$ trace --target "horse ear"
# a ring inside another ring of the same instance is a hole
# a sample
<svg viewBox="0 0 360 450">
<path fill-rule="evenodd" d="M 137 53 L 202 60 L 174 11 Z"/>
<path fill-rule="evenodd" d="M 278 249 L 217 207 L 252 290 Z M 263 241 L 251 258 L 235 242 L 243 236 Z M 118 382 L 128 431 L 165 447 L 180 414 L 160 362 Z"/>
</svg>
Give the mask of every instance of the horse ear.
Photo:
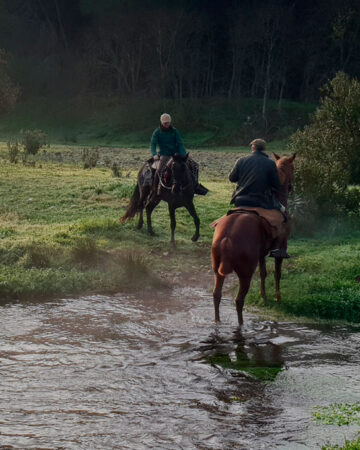
<svg viewBox="0 0 360 450">
<path fill-rule="evenodd" d="M 292 162 L 294 161 L 296 156 L 296 152 L 294 153 L 293 154 L 290 158 L 289 161 Z"/>
<path fill-rule="evenodd" d="M 273 152 L 273 154 L 276 160 L 279 160 L 281 157 L 277 154 Z"/>
</svg>

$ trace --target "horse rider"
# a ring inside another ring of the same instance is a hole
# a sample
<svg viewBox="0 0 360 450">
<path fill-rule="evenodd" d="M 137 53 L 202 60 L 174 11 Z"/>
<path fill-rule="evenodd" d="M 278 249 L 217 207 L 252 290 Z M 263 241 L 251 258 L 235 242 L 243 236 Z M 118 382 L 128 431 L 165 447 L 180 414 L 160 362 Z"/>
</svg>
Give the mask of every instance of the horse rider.
<svg viewBox="0 0 360 450">
<path fill-rule="evenodd" d="M 184 147 L 179 133 L 177 129 L 171 125 L 171 115 L 165 113 L 160 116 L 160 126 L 154 130 L 151 140 L 151 151 L 157 171 L 161 173 L 169 159 L 176 154 L 179 154 L 185 157 L 187 153 Z"/>
<path fill-rule="evenodd" d="M 176 154 L 179 154 L 186 157 L 187 153 L 182 142 L 180 135 L 177 129 L 171 125 L 172 121 L 171 116 L 167 113 L 163 113 L 160 117 L 160 126 L 154 130 L 151 138 L 151 142 L 150 146 L 153 159 L 148 162 L 152 162 L 152 168 L 157 170 L 156 171 L 161 175 L 167 164 L 170 158 Z M 192 159 L 188 157 L 187 162 L 188 166 L 192 174 L 194 182 L 194 188 L 195 192 L 204 195 L 203 189 L 208 190 L 198 183 L 198 164 Z"/>
<path fill-rule="evenodd" d="M 259 207 L 267 209 L 276 209 L 281 211 L 284 216 L 285 210 L 284 206 L 279 203 L 274 196 L 281 189 L 281 185 L 276 165 L 274 161 L 270 159 L 266 153 L 266 142 L 262 139 L 255 139 L 249 143 L 252 154 L 237 160 L 229 175 L 229 180 L 237 184 L 230 203 L 238 207 Z M 287 252 L 286 246 L 275 241 L 275 246 L 279 244 L 280 248 L 275 248 L 271 250 L 269 256 L 273 257 L 286 258 L 290 257 Z"/>
</svg>

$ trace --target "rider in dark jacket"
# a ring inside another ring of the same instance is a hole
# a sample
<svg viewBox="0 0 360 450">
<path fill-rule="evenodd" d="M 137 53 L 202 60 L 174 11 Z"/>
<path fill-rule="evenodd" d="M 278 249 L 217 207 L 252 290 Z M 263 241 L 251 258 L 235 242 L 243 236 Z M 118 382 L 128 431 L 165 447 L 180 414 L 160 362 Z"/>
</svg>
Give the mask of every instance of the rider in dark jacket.
<svg viewBox="0 0 360 450">
<path fill-rule="evenodd" d="M 269 158 L 265 152 L 266 146 L 266 142 L 261 139 L 255 139 L 250 143 L 252 154 L 248 156 L 238 159 L 229 175 L 229 181 L 237 183 L 231 201 L 237 207 L 244 206 L 259 207 L 267 209 L 277 209 L 284 212 L 285 208 L 278 202 L 274 196 L 281 188 L 280 180 L 275 162 Z M 270 256 L 274 257 L 289 258 L 286 247 L 273 249 L 270 253 Z"/>
<path fill-rule="evenodd" d="M 265 151 L 265 142 L 261 139 L 255 139 L 251 144 L 252 154 L 246 157 L 240 158 L 237 161 L 229 176 L 229 181 L 237 183 L 231 202 L 238 206 L 249 206 L 260 207 L 268 209 L 280 209 L 280 204 L 274 198 L 273 194 L 281 188 L 281 184 L 279 178 L 275 162 L 269 158 Z"/>
</svg>

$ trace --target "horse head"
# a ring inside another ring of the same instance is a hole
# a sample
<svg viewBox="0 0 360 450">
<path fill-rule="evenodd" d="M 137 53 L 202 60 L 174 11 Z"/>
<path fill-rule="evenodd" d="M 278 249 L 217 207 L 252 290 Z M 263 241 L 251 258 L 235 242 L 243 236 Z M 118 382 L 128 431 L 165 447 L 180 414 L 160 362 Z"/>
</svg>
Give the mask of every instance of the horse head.
<svg viewBox="0 0 360 450">
<path fill-rule="evenodd" d="M 188 158 L 188 153 L 184 156 L 180 154 L 176 154 L 173 156 L 172 169 L 172 193 L 177 194 L 180 192 L 180 189 L 184 189 L 189 183 L 189 175 L 187 166 L 186 162 Z"/>
<path fill-rule="evenodd" d="M 286 206 L 287 204 L 287 199 L 289 194 L 292 190 L 292 185 L 294 174 L 294 167 L 293 163 L 297 154 L 295 153 L 291 156 L 285 155 L 281 157 L 275 153 L 273 153 L 279 176 L 280 181 L 282 185 L 282 192 L 279 193 L 279 201 Z"/>
</svg>

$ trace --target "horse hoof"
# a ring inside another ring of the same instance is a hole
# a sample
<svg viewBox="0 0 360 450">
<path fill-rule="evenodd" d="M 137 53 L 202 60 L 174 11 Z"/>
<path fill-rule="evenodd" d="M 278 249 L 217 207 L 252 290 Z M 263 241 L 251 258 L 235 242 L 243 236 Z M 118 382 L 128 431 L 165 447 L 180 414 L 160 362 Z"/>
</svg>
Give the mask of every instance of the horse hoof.
<svg viewBox="0 0 360 450">
<path fill-rule="evenodd" d="M 194 242 L 196 242 L 199 238 L 199 234 L 196 234 L 190 239 Z"/>
<path fill-rule="evenodd" d="M 156 235 L 154 231 L 153 230 L 149 230 L 151 231 L 148 231 L 148 234 L 151 236 L 155 236 Z"/>
</svg>

